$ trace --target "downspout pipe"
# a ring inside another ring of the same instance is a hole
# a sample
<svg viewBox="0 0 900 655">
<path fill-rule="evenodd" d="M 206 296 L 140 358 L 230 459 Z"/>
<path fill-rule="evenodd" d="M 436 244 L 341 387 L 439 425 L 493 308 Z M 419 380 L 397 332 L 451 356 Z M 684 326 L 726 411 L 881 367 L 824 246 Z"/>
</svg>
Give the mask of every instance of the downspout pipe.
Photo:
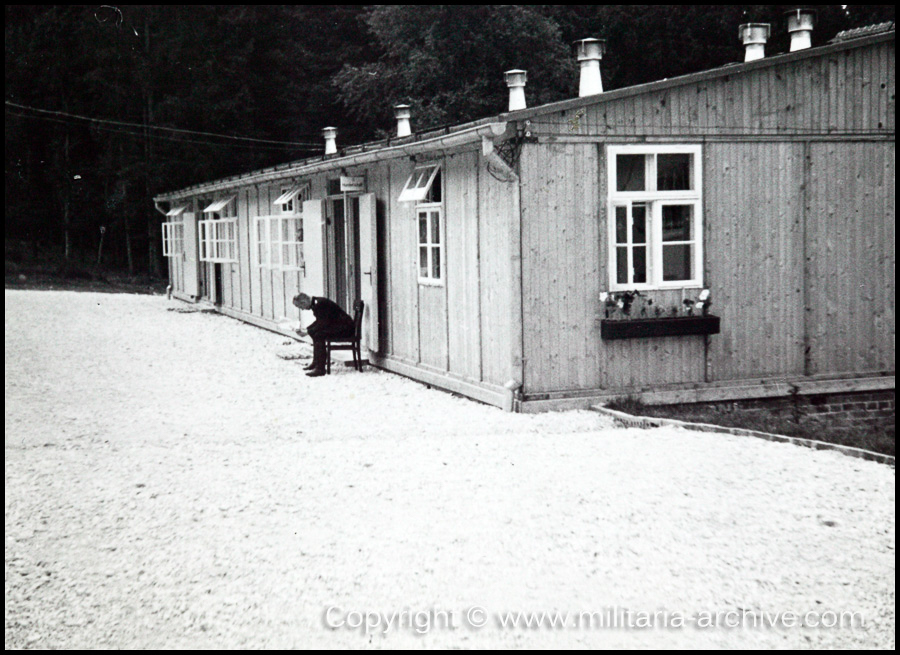
<svg viewBox="0 0 900 655">
<path fill-rule="evenodd" d="M 518 176 L 515 172 L 496 152 L 494 140 L 487 136 L 482 136 L 482 154 L 487 161 L 495 167 L 501 170 L 511 183 L 519 180 Z"/>
</svg>

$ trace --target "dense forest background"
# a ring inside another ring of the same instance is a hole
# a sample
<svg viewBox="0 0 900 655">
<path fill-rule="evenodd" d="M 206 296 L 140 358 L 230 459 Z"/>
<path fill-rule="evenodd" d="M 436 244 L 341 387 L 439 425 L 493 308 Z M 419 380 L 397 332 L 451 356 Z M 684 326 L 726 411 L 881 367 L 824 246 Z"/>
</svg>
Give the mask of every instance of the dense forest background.
<svg viewBox="0 0 900 655">
<path fill-rule="evenodd" d="M 393 131 L 392 106 L 403 101 L 413 106 L 413 131 L 505 112 L 508 94 L 501 72 L 513 68 L 527 69 L 529 106 L 577 96 L 578 73 L 571 45 L 578 38 L 597 37 L 609 40 L 602 71 L 606 90 L 684 74 L 743 60 L 737 25 L 747 22 L 768 22 L 774 25 L 767 56 L 788 51 L 783 5 L 628 6 L 620 5 L 292 5 L 288 6 L 80 5 L 6 5 L 5 165 L 7 274 L 11 263 L 33 260 L 78 261 L 158 277 L 165 268 L 160 251 L 160 214 L 153 208 L 153 195 L 229 175 L 323 154 L 322 127 L 337 126 L 339 147 L 385 137 Z M 823 45 L 840 30 L 894 20 L 894 5 L 819 5 L 813 45 Z"/>
</svg>

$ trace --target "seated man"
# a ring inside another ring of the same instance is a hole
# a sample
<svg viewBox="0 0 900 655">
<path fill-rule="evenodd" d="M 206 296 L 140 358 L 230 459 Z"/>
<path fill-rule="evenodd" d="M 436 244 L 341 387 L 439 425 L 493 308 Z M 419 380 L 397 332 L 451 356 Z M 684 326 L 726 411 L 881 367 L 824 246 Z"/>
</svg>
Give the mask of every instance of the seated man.
<svg viewBox="0 0 900 655">
<path fill-rule="evenodd" d="M 348 339 L 354 336 L 354 320 L 334 302 L 326 298 L 314 297 L 302 293 L 294 297 L 293 304 L 301 310 L 312 310 L 316 320 L 305 331 L 301 328 L 296 331 L 301 336 L 309 335 L 313 341 L 313 362 L 307 367 L 310 371 L 307 375 L 311 377 L 321 376 L 325 374 L 325 339 Z"/>
</svg>

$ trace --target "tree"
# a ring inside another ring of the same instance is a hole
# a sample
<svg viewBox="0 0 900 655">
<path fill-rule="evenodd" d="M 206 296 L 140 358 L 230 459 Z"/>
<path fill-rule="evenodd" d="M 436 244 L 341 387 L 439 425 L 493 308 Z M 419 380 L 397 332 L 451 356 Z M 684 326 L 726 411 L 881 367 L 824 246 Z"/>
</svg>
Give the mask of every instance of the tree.
<svg viewBox="0 0 900 655">
<path fill-rule="evenodd" d="M 108 226 L 112 258 L 127 263 L 129 270 L 155 272 L 161 260 L 158 251 L 160 214 L 153 207 L 152 197 L 161 192 L 322 152 L 320 129 L 338 113 L 339 105 L 329 81 L 345 61 L 354 61 L 368 49 L 361 37 L 348 46 L 343 40 L 365 29 L 356 19 L 363 8 L 351 6 L 187 6 L 177 5 L 67 6 L 6 6 L 6 100 L 16 102 L 20 109 L 7 108 L 6 139 L 7 233 L 33 240 L 36 232 L 65 249 L 95 249 L 100 225 Z M 249 138 L 219 138 L 214 133 Z M 74 174 L 81 177 L 73 189 Z"/>
<path fill-rule="evenodd" d="M 530 106 L 575 97 L 579 76 L 571 41 L 591 36 L 609 39 L 602 67 L 606 90 L 712 68 L 743 59 L 736 26 L 744 22 L 773 22 L 769 54 L 788 50 L 782 5 L 636 6 L 614 5 L 5 5 L 6 98 L 8 103 L 5 125 L 6 237 L 44 243 L 71 257 L 79 251 L 96 252 L 100 225 L 108 227 L 103 258 L 133 270 L 154 272 L 159 263 L 160 216 L 151 200 L 158 193 L 321 153 L 323 126 L 337 125 L 341 143 L 357 143 L 394 133 L 393 104 L 412 103 L 414 130 L 458 123 L 506 111 L 508 92 L 501 73 L 514 67 L 528 70 L 527 98 Z M 823 45 L 840 30 L 894 19 L 894 5 L 819 5 L 813 45 Z"/>
<path fill-rule="evenodd" d="M 508 94 L 502 75 L 505 70 L 519 68 L 528 70 L 529 82 L 526 94 L 531 104 L 539 104 L 570 96 L 576 82 L 574 62 L 555 22 L 526 5 L 395 5 L 370 7 L 365 19 L 381 54 L 378 60 L 360 65 L 345 65 L 334 81 L 348 115 L 377 135 L 389 134 L 393 123 L 392 106 L 401 102 L 412 104 L 415 129 L 462 121 L 505 111 Z"/>
<path fill-rule="evenodd" d="M 789 50 L 789 36 L 786 30 L 785 11 L 791 8 L 786 5 L 593 5 L 540 6 L 541 12 L 558 23 L 566 42 L 588 37 L 599 37 L 608 39 L 608 48 L 603 64 L 605 86 L 614 89 L 700 71 L 743 60 L 743 47 L 738 38 L 738 25 L 749 22 L 763 22 L 772 24 L 772 36 L 766 48 L 768 54 L 783 53 Z M 894 5 L 871 6 L 809 5 L 817 11 L 817 23 L 813 35 L 813 46 L 824 45 L 841 30 L 894 19 Z"/>
</svg>

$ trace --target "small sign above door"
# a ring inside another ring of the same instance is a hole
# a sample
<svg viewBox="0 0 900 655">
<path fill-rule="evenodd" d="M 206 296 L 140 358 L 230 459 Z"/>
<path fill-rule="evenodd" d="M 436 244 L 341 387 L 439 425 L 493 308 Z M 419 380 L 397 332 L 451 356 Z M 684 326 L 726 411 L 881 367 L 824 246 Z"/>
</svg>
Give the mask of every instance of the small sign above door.
<svg viewBox="0 0 900 655">
<path fill-rule="evenodd" d="M 365 192 L 365 176 L 340 176 L 340 190 L 343 192 Z"/>
</svg>

